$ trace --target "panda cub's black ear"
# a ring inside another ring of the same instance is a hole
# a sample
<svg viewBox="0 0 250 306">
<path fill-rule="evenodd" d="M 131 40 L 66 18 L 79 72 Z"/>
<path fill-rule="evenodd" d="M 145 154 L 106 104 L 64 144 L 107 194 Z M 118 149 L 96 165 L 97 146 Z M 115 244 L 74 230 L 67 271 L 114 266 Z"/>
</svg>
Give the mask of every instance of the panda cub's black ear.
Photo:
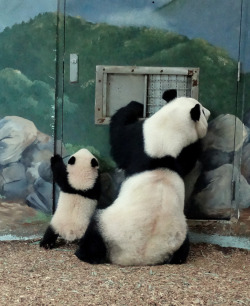
<svg viewBox="0 0 250 306">
<path fill-rule="evenodd" d="M 166 101 L 167 102 L 169 102 L 173 100 L 177 97 L 177 90 L 175 89 L 171 89 L 164 91 L 164 92 L 162 96 L 162 99 Z"/>
<path fill-rule="evenodd" d="M 91 165 L 93 168 L 98 166 L 99 165 L 97 160 L 94 158 L 92 158 L 91 163 Z"/>
<path fill-rule="evenodd" d="M 72 165 L 76 164 L 75 163 L 76 158 L 73 156 L 68 160 L 68 164 Z"/>
<path fill-rule="evenodd" d="M 200 104 L 196 104 L 195 107 L 192 108 L 190 112 L 192 120 L 195 121 L 199 121 L 200 117 L 201 110 L 200 109 Z"/>
</svg>

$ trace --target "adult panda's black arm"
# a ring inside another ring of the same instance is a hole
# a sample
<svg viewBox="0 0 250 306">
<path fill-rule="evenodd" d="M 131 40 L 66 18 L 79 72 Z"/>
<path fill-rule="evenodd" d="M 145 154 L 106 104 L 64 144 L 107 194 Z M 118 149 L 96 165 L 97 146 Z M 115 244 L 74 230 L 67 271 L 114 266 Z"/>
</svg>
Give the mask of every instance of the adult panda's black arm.
<svg viewBox="0 0 250 306">
<path fill-rule="evenodd" d="M 177 158 L 177 162 L 179 163 L 180 168 L 182 171 L 182 177 L 186 176 L 194 167 L 197 161 L 200 157 L 201 156 L 202 148 L 201 141 L 199 140 L 194 143 L 189 145 L 183 149 Z"/>
<path fill-rule="evenodd" d="M 143 117 L 143 104 L 135 101 L 131 101 L 130 103 L 123 107 L 118 110 L 111 118 L 110 126 L 110 130 L 119 126 L 121 127 L 125 125 L 131 124 L 137 121 L 138 121 L 138 119 Z"/>
<path fill-rule="evenodd" d="M 55 233 L 55 232 L 52 226 L 50 225 L 49 225 L 41 241 L 40 242 L 40 247 L 42 247 L 46 249 L 52 249 L 55 245 L 57 239 L 59 235 Z"/>
<path fill-rule="evenodd" d="M 111 117 L 110 128 L 110 135 L 111 155 L 117 164 L 118 168 L 126 170 L 128 168 L 130 161 L 134 159 L 134 154 L 131 152 L 138 151 L 137 146 L 138 148 L 137 140 L 139 140 L 142 135 L 142 124 L 139 120 L 143 115 L 143 105 L 138 102 L 132 101 L 126 106 L 121 108 Z"/>
<path fill-rule="evenodd" d="M 84 235 L 80 240 L 79 245 L 79 247 L 75 253 L 76 256 L 81 260 L 88 263 L 93 264 L 100 264 L 107 263 L 109 262 L 107 256 L 107 248 L 105 243 L 100 232 L 97 219 L 97 215 L 95 214 L 92 218 Z"/>
</svg>

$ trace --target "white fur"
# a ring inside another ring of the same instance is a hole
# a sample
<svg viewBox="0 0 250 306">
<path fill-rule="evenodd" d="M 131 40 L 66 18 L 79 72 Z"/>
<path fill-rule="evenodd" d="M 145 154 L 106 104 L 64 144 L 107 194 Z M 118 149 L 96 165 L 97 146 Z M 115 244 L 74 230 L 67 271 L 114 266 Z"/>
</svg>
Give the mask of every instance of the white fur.
<svg viewBox="0 0 250 306">
<path fill-rule="evenodd" d="M 175 157 L 177 157 L 183 148 L 193 143 L 206 135 L 208 123 L 207 122 L 210 112 L 206 109 L 196 100 L 192 98 L 182 97 L 174 100 L 167 104 L 163 107 L 151 117 L 146 120 L 143 125 L 143 131 L 145 148 L 145 152 L 150 156 L 159 158 L 168 155 Z M 192 121 L 190 114 L 191 109 L 197 104 L 200 104 L 201 108 L 204 112 L 201 111 L 201 115 L 199 121 Z"/>
<path fill-rule="evenodd" d="M 98 176 L 98 167 L 91 167 L 91 160 L 96 157 L 94 157 L 87 149 L 82 149 L 73 154 L 73 155 L 76 159 L 75 164 L 72 165 L 70 164 L 67 165 L 68 177 L 68 181 L 71 186 L 75 189 L 84 190 L 90 189 L 93 187 Z"/>
<path fill-rule="evenodd" d="M 81 238 L 85 232 L 87 227 L 97 205 L 97 200 L 90 199 L 81 195 L 75 194 L 70 194 L 60 191 L 57 209 L 51 221 L 51 224 L 55 231 L 63 238 L 68 241 L 72 241 Z M 95 157 L 86 149 L 81 149 L 71 156 L 75 157 L 75 164 L 67 164 L 68 182 L 72 188 L 84 191 L 92 188 L 94 185 L 98 176 L 98 167 L 91 167 L 91 160 Z"/>
<path fill-rule="evenodd" d="M 184 202 L 184 184 L 182 179 L 174 171 L 162 170 L 147 171 L 133 176 L 124 182 L 118 197 L 112 205 L 99 213 L 99 225 L 103 236 L 109 246 L 110 258 L 113 263 L 123 265 L 133 265 L 156 264 L 164 261 L 180 247 L 186 237 L 187 227 L 185 217 L 183 212 Z"/>
<path fill-rule="evenodd" d="M 89 223 L 89 221 L 97 205 L 97 201 L 75 194 L 71 194 L 65 193 L 61 191 L 59 196 L 58 205 L 55 213 L 51 221 L 51 224 L 56 233 L 60 234 L 61 237 L 68 241 L 72 241 L 76 239 L 80 239 L 84 234 Z"/>
</svg>

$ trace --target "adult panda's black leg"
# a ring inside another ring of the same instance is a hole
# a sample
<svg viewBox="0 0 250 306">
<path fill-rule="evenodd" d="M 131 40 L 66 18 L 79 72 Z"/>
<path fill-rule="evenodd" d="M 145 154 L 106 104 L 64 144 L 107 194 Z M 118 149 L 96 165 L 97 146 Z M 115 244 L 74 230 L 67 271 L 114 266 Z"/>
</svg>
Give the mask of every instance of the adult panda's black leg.
<svg viewBox="0 0 250 306">
<path fill-rule="evenodd" d="M 107 255 L 107 248 L 101 234 L 98 226 L 98 222 L 96 218 L 96 216 L 94 216 L 91 221 L 84 235 L 80 240 L 79 245 L 79 247 L 75 253 L 76 256 L 81 260 L 91 264 L 101 264 L 106 263 L 108 262 Z"/>
<path fill-rule="evenodd" d="M 173 255 L 172 260 L 171 258 L 170 264 L 182 264 L 186 262 L 189 253 L 190 245 L 189 239 L 188 235 L 187 235 L 183 243 L 180 247 Z"/>
<path fill-rule="evenodd" d="M 52 249 L 55 245 L 57 239 L 59 235 L 55 233 L 55 232 L 52 226 L 50 225 L 49 225 L 41 241 L 40 242 L 40 247 L 44 247 L 46 249 Z"/>
</svg>

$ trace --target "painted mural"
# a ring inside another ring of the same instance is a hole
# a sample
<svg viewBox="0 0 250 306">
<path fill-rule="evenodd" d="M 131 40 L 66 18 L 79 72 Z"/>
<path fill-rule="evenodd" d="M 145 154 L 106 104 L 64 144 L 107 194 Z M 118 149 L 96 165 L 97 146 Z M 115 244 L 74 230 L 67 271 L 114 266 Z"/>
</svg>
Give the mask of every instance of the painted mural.
<svg viewBox="0 0 250 306">
<path fill-rule="evenodd" d="M 95 78 L 95 65 L 118 65 L 200 67 L 199 99 L 212 113 L 208 134 L 203 143 L 203 153 L 193 172 L 186 179 L 186 214 L 189 219 L 205 219 L 240 220 L 244 226 L 236 232 L 241 235 L 250 235 L 249 221 L 250 217 L 250 131 L 250 43 L 249 36 L 250 4 L 245 0 L 203 0 L 199 1 L 169 0 L 150 1 L 144 0 L 115 1 L 107 0 L 80 1 L 76 0 L 41 1 L 25 0 L 21 2 L 17 0 L 9 1 L 0 0 L 0 219 L 0 236 L 12 235 L 29 237 L 42 234 L 53 211 L 58 190 L 53 183 L 50 167 L 50 157 L 56 152 L 66 157 L 82 147 L 90 149 L 100 160 L 106 199 L 111 201 L 122 178 L 109 154 L 108 126 L 98 126 L 94 124 Z M 69 80 L 69 59 L 71 52 L 79 55 L 79 83 L 71 84 Z"/>
</svg>

